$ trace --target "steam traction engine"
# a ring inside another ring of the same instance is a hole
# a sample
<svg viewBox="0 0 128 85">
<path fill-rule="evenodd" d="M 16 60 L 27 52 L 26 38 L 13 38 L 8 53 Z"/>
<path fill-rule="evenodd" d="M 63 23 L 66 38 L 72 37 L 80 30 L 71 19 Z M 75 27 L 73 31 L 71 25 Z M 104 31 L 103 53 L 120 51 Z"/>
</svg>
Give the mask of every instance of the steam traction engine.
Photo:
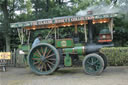
<svg viewBox="0 0 128 85">
<path fill-rule="evenodd" d="M 30 67 L 33 72 L 40 75 L 44 75 L 51 74 L 59 68 L 64 67 L 69 67 L 73 66 L 74 62 L 78 62 L 79 58 L 80 55 L 85 56 L 82 63 L 83 67 L 85 73 L 93 75 L 97 75 L 101 73 L 107 66 L 107 60 L 106 56 L 98 51 L 103 47 L 109 46 L 113 46 L 112 42 L 113 36 L 112 30 L 113 28 L 113 17 L 117 17 L 117 13 L 112 13 L 114 14 L 107 14 L 95 15 L 79 16 L 59 17 L 51 19 L 43 19 L 35 21 L 22 22 L 18 23 L 11 23 L 11 27 L 13 28 L 17 28 L 22 27 L 22 28 L 30 31 L 30 30 L 34 30 L 46 28 L 53 30 L 55 30 L 55 39 L 51 39 L 51 41 L 50 42 L 47 38 L 40 43 L 29 51 L 27 60 Z M 57 34 L 56 29 L 58 29 L 61 27 L 65 27 L 68 26 L 75 26 L 75 32 L 76 37 L 72 38 L 67 38 L 61 39 L 57 38 Z M 103 23 L 108 24 L 108 28 L 110 29 L 101 29 L 98 36 L 97 43 L 95 42 L 94 44 L 94 39 L 93 34 L 94 34 L 92 26 L 93 25 L 98 24 L 96 23 L 101 24 Z M 83 43 L 79 43 L 79 39 L 77 35 L 77 26 L 79 25 L 84 26 L 84 30 L 85 36 L 85 42 Z M 49 32 L 48 36 L 50 34 Z M 88 37 L 87 35 L 88 33 Z"/>
</svg>

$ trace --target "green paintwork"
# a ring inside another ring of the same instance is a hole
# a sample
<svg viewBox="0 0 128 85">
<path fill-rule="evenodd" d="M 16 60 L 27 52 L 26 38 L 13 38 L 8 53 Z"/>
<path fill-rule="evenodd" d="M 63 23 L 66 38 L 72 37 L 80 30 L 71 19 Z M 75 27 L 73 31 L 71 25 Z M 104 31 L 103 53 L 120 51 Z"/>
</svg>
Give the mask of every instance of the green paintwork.
<svg viewBox="0 0 128 85">
<path fill-rule="evenodd" d="M 64 59 L 64 65 L 67 66 L 72 66 L 72 60 L 68 53 L 67 53 Z"/>
<path fill-rule="evenodd" d="M 72 61 L 70 56 L 68 55 L 71 53 L 77 53 L 79 55 L 85 54 L 85 51 L 84 46 L 76 46 L 78 47 L 70 48 L 64 48 L 63 50 L 64 54 L 66 54 L 65 58 L 64 59 L 64 65 L 67 66 L 71 66 L 72 65 Z"/>
<path fill-rule="evenodd" d="M 85 54 L 85 50 L 84 46 L 76 46 L 78 47 L 71 48 L 67 48 L 63 49 L 63 52 L 66 53 L 76 53 L 80 55 L 81 55 Z"/>
<path fill-rule="evenodd" d="M 45 40 L 42 40 L 41 43 L 46 43 L 53 44 L 53 39 L 49 39 Z"/>
<path fill-rule="evenodd" d="M 61 40 L 56 40 L 56 48 L 65 48 L 70 47 L 68 48 L 73 47 L 74 47 L 74 44 L 72 39 L 59 39 Z"/>
<path fill-rule="evenodd" d="M 23 50 L 24 52 L 28 52 L 30 49 L 30 45 L 19 45 L 19 49 Z"/>
<path fill-rule="evenodd" d="M 84 45 L 80 43 L 76 43 L 78 44 L 75 44 L 75 46 L 82 46 Z"/>
<path fill-rule="evenodd" d="M 73 53 L 73 48 L 66 48 L 62 50 L 65 52 L 63 53 Z"/>
<path fill-rule="evenodd" d="M 85 52 L 83 52 L 83 48 L 85 47 L 82 46 L 78 46 L 80 47 L 76 47 L 74 48 L 78 55 L 79 54 L 80 55 L 85 54 Z"/>
<path fill-rule="evenodd" d="M 102 29 L 100 32 L 100 34 L 110 34 L 110 33 L 109 29 Z"/>
</svg>

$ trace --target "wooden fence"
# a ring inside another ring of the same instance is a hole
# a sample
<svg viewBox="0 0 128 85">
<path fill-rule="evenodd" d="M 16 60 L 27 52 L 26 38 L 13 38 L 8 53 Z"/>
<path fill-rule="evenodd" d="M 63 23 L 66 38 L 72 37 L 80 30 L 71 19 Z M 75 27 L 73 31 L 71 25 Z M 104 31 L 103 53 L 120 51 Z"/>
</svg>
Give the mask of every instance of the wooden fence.
<svg viewBox="0 0 128 85">
<path fill-rule="evenodd" d="M 11 67 L 25 67 L 26 65 L 24 59 L 24 55 L 22 54 L 23 55 L 19 54 L 19 50 L 13 50 L 15 51 L 11 52 L 11 59 L 10 60 L 6 60 L 6 66 Z"/>
<path fill-rule="evenodd" d="M 10 66 L 15 67 L 16 65 L 16 53 L 15 52 L 11 52 L 11 59 L 10 60 L 6 60 L 6 66 Z"/>
</svg>

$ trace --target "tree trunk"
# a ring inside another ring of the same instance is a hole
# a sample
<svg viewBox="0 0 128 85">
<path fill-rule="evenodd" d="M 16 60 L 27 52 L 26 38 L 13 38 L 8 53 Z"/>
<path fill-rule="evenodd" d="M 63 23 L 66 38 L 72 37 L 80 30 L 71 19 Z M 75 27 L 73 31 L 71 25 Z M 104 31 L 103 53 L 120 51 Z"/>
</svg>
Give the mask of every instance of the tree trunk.
<svg viewBox="0 0 128 85">
<path fill-rule="evenodd" d="M 9 15 L 7 7 L 8 3 L 8 0 L 4 0 L 4 1 L 1 5 L 2 10 L 4 15 L 4 22 L 3 20 L 4 28 L 4 36 L 6 44 L 6 51 L 10 51 L 10 39 L 9 34 L 8 34 L 10 29 L 8 28 L 10 28 L 9 21 Z"/>
<path fill-rule="evenodd" d="M 10 50 L 10 36 L 8 34 L 6 35 L 5 36 L 6 48 L 6 52 L 9 52 Z"/>
<path fill-rule="evenodd" d="M 35 11 L 36 17 L 37 20 L 39 18 L 38 13 L 39 15 L 38 11 L 39 12 L 38 10 L 39 0 L 36 0 L 36 2 L 34 2 L 35 6 L 35 9 L 36 13 Z"/>
<path fill-rule="evenodd" d="M 46 12 L 50 11 L 49 10 L 49 0 L 46 0 Z"/>
</svg>

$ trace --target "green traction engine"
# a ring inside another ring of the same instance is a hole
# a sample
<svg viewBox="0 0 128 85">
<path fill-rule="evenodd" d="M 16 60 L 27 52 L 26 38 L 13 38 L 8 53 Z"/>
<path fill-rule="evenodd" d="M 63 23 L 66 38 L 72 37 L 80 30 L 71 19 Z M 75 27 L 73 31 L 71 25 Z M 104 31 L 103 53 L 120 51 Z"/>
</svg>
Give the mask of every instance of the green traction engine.
<svg viewBox="0 0 128 85">
<path fill-rule="evenodd" d="M 80 61 L 80 56 L 85 56 L 83 60 L 82 59 L 82 64 L 84 72 L 91 75 L 98 75 L 102 73 L 105 69 L 107 66 L 107 59 L 105 55 L 99 52 L 100 49 L 104 47 L 108 47 L 113 46 L 112 42 L 113 36 L 112 27 L 113 29 L 113 17 L 117 17 L 117 13 L 112 13 L 114 14 L 106 14 L 96 15 L 78 16 L 62 17 L 50 19 L 43 19 L 35 21 L 24 22 L 20 23 L 12 23 L 11 26 L 13 28 L 23 27 L 25 29 L 30 31 L 33 30 L 46 28 L 50 29 L 50 28 L 54 29 L 69 26 L 75 26 L 75 33 L 77 36 L 77 26 L 79 25 L 84 26 L 85 36 L 86 37 L 82 37 L 86 40 L 85 41 L 84 43 L 76 42 L 79 40 L 76 38 L 68 38 L 60 39 L 56 37 L 56 30 L 55 32 L 54 44 L 49 42 L 48 43 L 48 39 L 45 39 L 45 42 L 43 42 L 32 48 L 31 49 L 28 54 L 27 60 L 28 62 L 28 64 L 33 72 L 39 75 L 46 75 L 51 74 L 55 71 L 60 68 L 66 67 L 70 67 Z M 109 24 L 107 25 L 109 29 L 102 29 L 99 31 L 99 35 L 97 39 L 97 42 L 94 42 L 94 37 L 95 31 L 94 33 L 93 25 L 98 24 L 104 23 L 102 24 Z M 86 32 L 87 30 L 87 34 Z"/>
</svg>

